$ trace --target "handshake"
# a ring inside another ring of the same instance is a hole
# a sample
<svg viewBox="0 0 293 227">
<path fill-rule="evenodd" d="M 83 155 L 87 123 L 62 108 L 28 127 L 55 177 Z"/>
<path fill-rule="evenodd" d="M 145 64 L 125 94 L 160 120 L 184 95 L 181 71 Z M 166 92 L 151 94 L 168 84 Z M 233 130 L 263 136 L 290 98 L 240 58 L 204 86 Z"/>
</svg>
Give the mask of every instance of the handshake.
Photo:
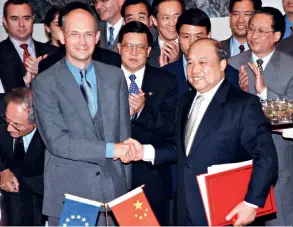
<svg viewBox="0 0 293 227">
<path fill-rule="evenodd" d="M 114 155 L 113 159 L 115 160 L 119 159 L 124 163 L 128 163 L 132 161 L 139 161 L 143 159 L 144 155 L 144 146 L 138 142 L 138 141 L 131 138 L 129 138 L 123 142 L 114 144 Z"/>
</svg>

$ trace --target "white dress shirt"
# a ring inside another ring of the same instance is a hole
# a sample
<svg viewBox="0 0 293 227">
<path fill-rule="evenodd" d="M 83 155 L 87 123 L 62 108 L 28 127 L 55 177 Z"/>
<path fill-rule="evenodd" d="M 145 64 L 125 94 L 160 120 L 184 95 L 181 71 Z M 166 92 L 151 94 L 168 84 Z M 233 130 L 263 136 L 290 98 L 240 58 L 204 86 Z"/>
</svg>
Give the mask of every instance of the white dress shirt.
<svg viewBox="0 0 293 227">
<path fill-rule="evenodd" d="M 111 25 L 111 24 L 107 22 L 107 42 L 109 41 L 110 35 L 110 29 L 108 28 L 112 27 L 114 28 L 113 32 L 114 40 L 115 40 L 119 33 L 124 21 L 122 17 L 120 19 L 115 25 Z"/>
<path fill-rule="evenodd" d="M 0 80 L 0 93 L 5 93 L 4 88 L 2 84 L 1 79 Z"/>
<path fill-rule="evenodd" d="M 235 36 L 233 36 L 230 41 L 231 58 L 232 57 L 241 53 L 240 52 L 239 46 L 241 45 L 239 41 L 238 40 L 233 37 Z M 243 50 L 246 51 L 250 49 L 246 41 L 243 45 L 245 49 Z"/>
<path fill-rule="evenodd" d="M 263 58 L 261 58 L 263 60 L 263 64 L 262 65 L 263 71 L 265 71 L 265 69 L 273 54 L 275 50 L 275 48 L 270 54 Z M 262 100 L 266 100 L 267 98 L 267 87 L 265 87 L 263 91 L 261 93 L 257 93 L 257 96 Z M 257 62 L 255 62 L 259 59 L 252 51 L 252 58 L 253 64 L 257 66 Z"/>
<path fill-rule="evenodd" d="M 121 68 L 124 73 L 127 83 L 128 88 L 128 90 L 131 82 L 131 81 L 129 77 L 130 75 L 134 74 L 136 76 L 136 80 L 135 81 L 138 87 L 141 88 L 144 76 L 145 70 L 145 66 L 136 72 L 134 73 L 130 73 L 122 64 Z"/>
<path fill-rule="evenodd" d="M 160 48 L 161 49 L 164 43 L 164 41 L 160 39 L 159 35 L 158 37 L 158 44 Z M 179 40 L 178 42 L 178 38 L 177 37 L 174 41 L 178 44 Z"/>
<path fill-rule="evenodd" d="M 24 43 L 28 45 L 28 52 L 29 52 L 31 56 L 36 57 L 34 44 L 32 39 L 31 36 L 28 40 L 24 41 L 19 41 L 10 36 L 11 37 L 9 37 L 11 41 L 19 55 L 22 61 L 23 61 L 23 59 L 24 49 L 19 46 Z"/>
<path fill-rule="evenodd" d="M 27 152 L 28 148 L 33 137 L 35 133 L 36 129 L 36 127 L 33 131 L 25 136 L 22 137 L 23 141 L 23 142 L 25 153 Z M 15 141 L 14 139 L 13 142 L 13 146 L 14 148 Z"/>
</svg>

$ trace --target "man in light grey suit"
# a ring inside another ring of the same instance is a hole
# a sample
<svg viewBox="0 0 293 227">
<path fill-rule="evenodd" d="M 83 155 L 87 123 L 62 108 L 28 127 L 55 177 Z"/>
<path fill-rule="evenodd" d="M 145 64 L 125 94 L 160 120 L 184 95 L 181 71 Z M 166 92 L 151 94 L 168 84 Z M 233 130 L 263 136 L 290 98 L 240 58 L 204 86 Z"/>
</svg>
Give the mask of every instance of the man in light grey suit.
<svg viewBox="0 0 293 227">
<path fill-rule="evenodd" d="M 102 202 L 110 201 L 127 192 L 131 185 L 131 166 L 121 162 L 129 162 L 133 156 L 128 152 L 129 146 L 118 141 L 123 141 L 130 136 L 130 116 L 128 102 L 128 94 L 127 85 L 122 70 L 90 59 L 100 35 L 91 9 L 74 9 L 63 16 L 62 32 L 60 34 L 60 40 L 66 49 L 66 57 L 39 75 L 33 84 L 34 99 L 33 104 L 35 109 L 36 121 L 42 138 L 46 147 L 44 179 L 45 185 L 43 213 L 49 217 L 49 225 L 58 225 L 65 193 L 67 193 Z M 98 218 L 98 225 L 105 225 L 105 215 L 101 212 Z M 110 218 L 110 224 L 114 224 L 114 220 Z"/>
<path fill-rule="evenodd" d="M 118 42 L 118 35 L 120 30 L 124 23 L 124 21 L 121 15 L 121 9 L 123 4 L 125 0 L 93 0 L 93 4 L 98 14 L 101 21 L 100 21 L 99 25 L 101 33 L 101 35 L 99 45 L 101 48 L 108 49 L 113 51 L 118 52 L 117 46 Z"/>
<path fill-rule="evenodd" d="M 293 56 L 293 36 L 291 36 L 287 38 L 280 41 L 281 42 L 277 45 L 277 49 L 281 50 L 280 51 L 292 56 Z"/>
<path fill-rule="evenodd" d="M 240 70 L 240 77 L 239 82 L 242 89 L 258 96 L 263 100 L 279 97 L 293 99 L 293 73 L 291 69 L 293 58 L 281 52 L 275 48 L 276 44 L 283 36 L 285 27 L 283 17 L 280 11 L 271 7 L 264 7 L 250 19 L 248 26 L 247 40 L 251 50 L 229 59 L 228 62 L 236 69 Z M 275 195 L 277 206 L 277 217 L 266 222 L 266 225 L 291 226 L 293 222 L 293 141 L 282 139 L 282 135 L 274 132 L 273 135 L 274 142 L 277 149 L 279 170 L 278 173 L 278 180 L 275 186 Z"/>
</svg>

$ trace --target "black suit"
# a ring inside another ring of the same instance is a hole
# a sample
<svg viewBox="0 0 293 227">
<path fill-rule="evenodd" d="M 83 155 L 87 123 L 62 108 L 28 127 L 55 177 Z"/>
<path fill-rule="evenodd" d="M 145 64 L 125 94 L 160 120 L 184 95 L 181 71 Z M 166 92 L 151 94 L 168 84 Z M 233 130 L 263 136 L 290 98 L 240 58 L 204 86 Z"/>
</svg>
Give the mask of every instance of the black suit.
<svg viewBox="0 0 293 227">
<path fill-rule="evenodd" d="M 44 187 L 43 179 L 44 167 L 44 155 L 45 147 L 37 130 L 36 131 L 30 143 L 22 163 L 17 164 L 13 156 L 13 138 L 8 134 L 6 125 L 1 121 L 0 128 L 0 133 L 1 137 L 0 144 L 0 171 L 8 169 L 14 173 L 19 182 L 19 193 L 12 193 L 3 191 L 2 210 L 6 221 L 5 225 L 11 225 L 15 226 L 20 225 L 44 225 L 44 218 L 42 214 L 42 207 Z"/>
<path fill-rule="evenodd" d="M 156 41 L 152 43 L 151 48 L 152 48 L 148 58 L 147 61 L 149 65 L 156 68 L 160 68 L 159 59 L 159 58 L 161 54 L 161 50 L 158 42 L 158 38 Z"/>
<path fill-rule="evenodd" d="M 93 53 L 92 58 L 94 60 L 99 61 L 103 63 L 115 66 L 120 68 L 121 64 L 121 59 L 120 55 L 112 51 L 98 47 L 98 45 L 97 44 Z M 65 49 L 64 47 L 60 47 L 60 50 L 56 53 L 52 55 L 40 62 L 39 68 L 39 72 L 41 72 L 45 70 L 53 65 L 57 62 L 61 60 L 65 55 Z"/>
<path fill-rule="evenodd" d="M 142 89 L 146 95 L 145 105 L 141 113 L 138 118 L 132 121 L 132 137 L 143 144 L 151 144 L 155 147 L 160 147 L 168 138 L 172 138 L 174 135 L 174 129 L 175 115 L 177 100 L 177 94 L 175 77 L 167 72 L 147 65 L 145 71 L 142 85 Z M 168 202 L 172 196 L 172 181 L 170 169 L 172 163 L 166 163 L 162 165 L 154 167 L 151 163 L 140 161 L 142 162 L 133 162 L 132 181 L 132 187 L 135 188 L 143 184 L 146 184 L 145 192 L 158 220 L 161 225 L 168 225 Z"/>
<path fill-rule="evenodd" d="M 208 172 L 206 167 L 217 164 L 232 163 L 248 160 L 253 158 L 254 162 L 254 167 L 249 186 L 245 199 L 246 202 L 263 207 L 271 185 L 274 184 L 277 177 L 278 165 L 278 160 L 275 146 L 272 139 L 270 124 L 264 115 L 258 98 L 233 87 L 230 83 L 225 80 L 221 85 L 211 101 L 198 128 L 188 156 L 186 156 L 184 141 L 184 134 L 187 116 L 195 96 L 195 92 L 191 91 L 183 95 L 179 102 L 176 118 L 176 149 L 171 146 L 156 150 L 155 155 L 155 165 L 177 159 L 178 171 L 177 198 L 177 220 L 179 225 L 193 225 L 206 226 L 207 222 L 199 190 L 196 179 L 196 175 Z"/>
<path fill-rule="evenodd" d="M 0 78 L 3 85 L 4 90 L 6 93 L 10 92 L 13 88 L 20 87 L 25 87 L 25 84 L 23 80 L 23 76 L 25 75 L 25 68 L 23 63 L 18 53 L 13 44 L 9 38 L 8 38 L 0 43 Z M 35 50 L 36 58 L 45 54 L 50 54 L 58 51 L 58 48 L 48 44 L 43 43 L 33 40 Z"/>
</svg>

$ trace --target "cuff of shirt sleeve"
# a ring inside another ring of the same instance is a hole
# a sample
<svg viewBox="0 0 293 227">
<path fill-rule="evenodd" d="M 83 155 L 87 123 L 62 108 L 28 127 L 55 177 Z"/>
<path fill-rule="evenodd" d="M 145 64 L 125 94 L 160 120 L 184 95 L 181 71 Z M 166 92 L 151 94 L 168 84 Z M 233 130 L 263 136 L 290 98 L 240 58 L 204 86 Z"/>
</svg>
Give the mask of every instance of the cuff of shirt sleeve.
<svg viewBox="0 0 293 227">
<path fill-rule="evenodd" d="M 110 158 L 108 159 L 113 158 L 114 158 L 114 143 L 107 143 L 106 146 L 106 158 Z"/>
<path fill-rule="evenodd" d="M 151 145 L 143 145 L 144 149 L 144 152 L 143 161 L 152 162 L 150 163 L 154 164 L 155 154 L 155 150 L 153 146 Z"/>
<path fill-rule="evenodd" d="M 293 136 L 293 128 L 289 128 L 287 129 L 283 129 L 282 137 L 283 136 L 285 138 L 291 138 L 292 140 Z"/>
<path fill-rule="evenodd" d="M 243 201 L 243 203 L 250 207 L 257 209 L 258 207 L 258 206 L 247 202 Z"/>
<path fill-rule="evenodd" d="M 263 91 L 261 93 L 257 93 L 257 96 L 262 100 L 266 100 L 267 98 L 267 87 L 265 87 Z"/>
</svg>

